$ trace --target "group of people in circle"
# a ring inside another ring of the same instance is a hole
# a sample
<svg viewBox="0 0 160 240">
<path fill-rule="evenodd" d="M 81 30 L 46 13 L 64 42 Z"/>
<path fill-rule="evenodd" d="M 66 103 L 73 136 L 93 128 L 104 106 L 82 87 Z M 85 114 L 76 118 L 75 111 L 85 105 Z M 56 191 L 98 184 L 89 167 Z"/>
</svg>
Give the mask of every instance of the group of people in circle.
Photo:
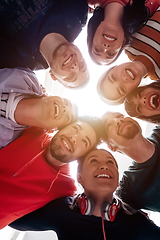
<svg viewBox="0 0 160 240">
<path fill-rule="evenodd" d="M 160 228 L 147 219 L 141 209 L 160 211 L 159 197 L 160 139 L 159 117 L 160 105 L 159 81 L 160 77 L 159 30 L 160 0 L 41 0 L 24 0 L 18 1 L 2 0 L 0 4 L 0 120 L 0 146 L 1 172 L 0 183 L 2 190 L 0 196 L 0 227 L 2 228 L 9 224 L 14 228 L 21 230 L 55 230 L 59 239 L 133 239 L 158 240 L 160 236 Z M 111 67 L 97 80 L 97 91 L 103 102 L 112 105 L 124 104 L 128 117 L 116 112 L 106 112 L 100 119 L 87 116 L 78 117 L 78 107 L 68 99 L 57 96 L 48 96 L 33 71 L 49 68 L 51 78 L 58 81 L 67 88 L 84 88 L 90 80 L 87 64 L 80 51 L 73 42 L 87 22 L 88 13 L 92 14 L 87 24 L 87 42 L 89 55 L 94 62 L 99 65 L 109 65 L 114 63 L 124 50 L 130 60 L 125 63 Z M 97 149 L 98 143 L 105 141 L 111 151 L 118 151 L 125 154 L 133 159 L 133 163 L 124 174 L 119 184 L 117 162 L 111 153 L 103 149 Z M 84 192 L 75 196 L 76 189 L 74 181 L 70 175 L 68 162 L 78 160 L 78 171 L 77 180 L 84 187 Z M 151 137 L 144 139 L 140 125 L 131 116 L 156 124 Z M 142 79 L 148 77 L 155 82 L 141 86 Z M 135 231 L 130 231 L 135 223 Z M 54 136 L 48 133 L 57 131 Z M 65 221 L 61 219 L 65 214 Z"/>
</svg>

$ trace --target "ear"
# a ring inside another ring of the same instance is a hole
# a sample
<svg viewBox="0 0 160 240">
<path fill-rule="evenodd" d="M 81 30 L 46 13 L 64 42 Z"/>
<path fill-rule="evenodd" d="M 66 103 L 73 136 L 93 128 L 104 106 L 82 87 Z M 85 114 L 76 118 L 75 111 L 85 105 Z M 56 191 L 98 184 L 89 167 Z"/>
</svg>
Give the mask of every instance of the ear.
<svg viewBox="0 0 160 240">
<path fill-rule="evenodd" d="M 117 147 L 110 144 L 107 144 L 108 148 L 112 151 L 114 152 L 117 151 Z"/>
<path fill-rule="evenodd" d="M 50 69 L 49 73 L 52 79 L 55 81 L 57 80 L 56 76 L 53 74 L 51 70 Z"/>
</svg>

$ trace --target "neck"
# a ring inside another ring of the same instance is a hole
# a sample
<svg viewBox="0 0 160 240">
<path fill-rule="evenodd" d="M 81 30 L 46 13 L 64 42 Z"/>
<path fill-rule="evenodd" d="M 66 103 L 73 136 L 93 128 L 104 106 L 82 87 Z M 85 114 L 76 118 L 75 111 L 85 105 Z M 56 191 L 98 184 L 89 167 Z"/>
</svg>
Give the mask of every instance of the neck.
<svg viewBox="0 0 160 240">
<path fill-rule="evenodd" d="M 122 152 L 134 160 L 138 163 L 146 162 L 149 158 L 151 158 L 155 151 L 155 147 L 154 144 L 147 139 L 142 136 L 141 138 L 137 139 L 135 139 L 133 143 L 129 142 L 128 146 L 126 146 L 123 148 L 119 148 L 120 152 Z"/>
<path fill-rule="evenodd" d="M 53 157 L 50 152 L 50 147 L 48 147 L 45 157 L 47 163 L 53 167 L 57 167 L 57 168 L 62 166 L 66 164 L 67 163 L 64 163 Z"/>
<path fill-rule="evenodd" d="M 103 203 L 106 202 L 111 203 L 113 199 L 113 193 L 111 194 L 106 195 L 106 192 L 101 194 L 99 193 L 96 197 L 92 195 L 93 196 L 88 195 L 89 198 L 90 196 L 94 201 L 94 206 L 93 215 L 99 217 L 101 217 L 101 208 Z M 87 194 L 85 194 L 86 195 L 87 197 Z"/>
<path fill-rule="evenodd" d="M 42 39 L 40 46 L 40 51 L 50 67 L 52 64 L 53 58 L 53 54 L 56 48 L 63 43 L 66 43 L 67 41 L 63 36 L 57 33 L 51 33 L 47 35 Z"/>
</svg>

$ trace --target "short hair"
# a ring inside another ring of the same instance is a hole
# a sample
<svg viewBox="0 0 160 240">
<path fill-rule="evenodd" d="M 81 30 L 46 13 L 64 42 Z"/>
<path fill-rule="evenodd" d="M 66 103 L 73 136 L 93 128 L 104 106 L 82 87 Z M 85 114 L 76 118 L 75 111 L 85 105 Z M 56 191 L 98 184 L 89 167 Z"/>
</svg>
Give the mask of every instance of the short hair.
<svg viewBox="0 0 160 240">
<path fill-rule="evenodd" d="M 143 115 L 137 116 L 137 113 L 135 109 L 134 104 L 131 100 L 132 98 L 133 97 L 141 92 L 146 89 L 150 87 L 150 88 L 159 89 L 160 91 L 160 81 L 154 81 L 154 82 L 147 85 L 138 87 L 131 92 L 127 97 L 124 104 L 125 109 L 129 116 L 139 118 L 139 119 L 160 125 L 160 114 L 158 114 L 151 116 L 145 116 Z"/>
<path fill-rule="evenodd" d="M 125 97 L 123 97 L 117 100 L 110 100 L 105 97 L 107 96 L 104 96 L 102 85 L 104 81 L 105 76 L 114 68 L 117 66 L 114 66 L 110 68 L 103 74 L 102 74 L 98 81 L 97 86 L 97 92 L 103 102 L 109 105 L 118 105 L 123 103 L 125 99 Z"/>
<path fill-rule="evenodd" d="M 145 0 L 132 0 L 132 4 L 130 4 L 131 0 L 129 0 L 126 6 L 124 6 L 124 12 L 122 21 L 122 25 L 124 32 L 125 38 L 125 42 L 123 43 L 121 48 L 115 59 L 111 62 L 108 64 L 110 64 L 117 60 L 122 51 L 127 45 L 131 45 L 132 41 L 132 37 L 133 33 L 137 32 L 145 23 L 149 17 L 149 12 L 147 8 L 145 6 Z M 95 63 L 100 64 L 93 58 L 92 51 L 92 45 L 94 36 L 97 29 L 100 24 L 104 19 L 104 8 L 100 7 L 97 7 L 94 11 L 93 15 L 90 19 L 88 25 L 88 34 L 87 38 L 88 50 L 91 58 Z"/>
<path fill-rule="evenodd" d="M 97 117 L 93 116 L 95 117 L 87 116 L 89 115 L 85 115 L 83 116 L 79 116 L 77 121 L 79 121 L 87 123 L 92 127 L 95 132 L 96 136 L 96 145 L 99 145 L 102 141 L 102 137 L 104 130 L 104 126 L 101 119 Z"/>
</svg>

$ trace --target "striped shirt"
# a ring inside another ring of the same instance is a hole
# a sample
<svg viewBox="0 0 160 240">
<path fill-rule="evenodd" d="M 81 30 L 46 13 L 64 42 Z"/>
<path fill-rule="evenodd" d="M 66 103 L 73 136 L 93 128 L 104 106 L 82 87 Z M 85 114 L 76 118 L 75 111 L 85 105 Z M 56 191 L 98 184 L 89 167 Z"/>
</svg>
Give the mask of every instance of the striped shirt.
<svg viewBox="0 0 160 240">
<path fill-rule="evenodd" d="M 133 42 L 131 46 L 126 48 L 125 52 L 128 56 L 131 61 L 141 61 L 146 67 L 148 71 L 148 77 L 149 77 L 153 80 L 155 80 L 160 79 L 160 7 L 159 7 L 152 17 L 147 21 L 146 25 L 142 28 L 136 33 L 134 34 L 133 38 Z"/>
</svg>

